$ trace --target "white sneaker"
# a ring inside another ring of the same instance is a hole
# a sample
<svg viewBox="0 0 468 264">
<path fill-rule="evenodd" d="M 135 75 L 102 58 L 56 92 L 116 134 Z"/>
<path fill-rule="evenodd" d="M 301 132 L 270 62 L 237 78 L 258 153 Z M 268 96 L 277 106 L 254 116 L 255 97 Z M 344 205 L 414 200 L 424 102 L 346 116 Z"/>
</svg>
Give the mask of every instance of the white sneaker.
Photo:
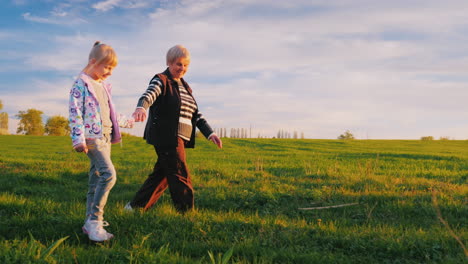
<svg viewBox="0 0 468 264">
<path fill-rule="evenodd" d="M 129 201 L 124 207 L 124 211 L 131 212 L 133 212 L 134 209 L 132 207 Z"/>
<path fill-rule="evenodd" d="M 109 226 L 109 223 L 105 221 L 91 220 L 87 220 L 85 224 L 82 228 L 83 232 L 88 235 L 89 239 L 96 242 L 102 242 L 110 239 L 114 237 L 113 234 L 107 232 L 103 227 L 105 226 Z"/>
</svg>

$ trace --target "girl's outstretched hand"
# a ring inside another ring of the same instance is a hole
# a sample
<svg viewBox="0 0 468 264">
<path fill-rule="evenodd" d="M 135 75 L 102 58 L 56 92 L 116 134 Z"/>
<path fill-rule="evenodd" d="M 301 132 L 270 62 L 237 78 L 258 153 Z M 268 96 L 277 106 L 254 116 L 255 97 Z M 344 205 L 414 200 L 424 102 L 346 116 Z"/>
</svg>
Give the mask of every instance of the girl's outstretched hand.
<svg viewBox="0 0 468 264">
<path fill-rule="evenodd" d="M 135 120 L 135 122 L 142 122 L 146 119 L 147 113 L 146 115 L 146 110 L 143 108 L 136 108 L 132 116 Z"/>
<path fill-rule="evenodd" d="M 210 140 L 220 148 L 222 148 L 222 142 L 220 138 L 215 134 L 213 134 L 213 135 L 209 137 L 209 141 Z"/>
<path fill-rule="evenodd" d="M 86 144 L 82 143 L 80 144 L 79 144 L 75 146 L 74 147 L 75 151 L 79 152 L 83 152 L 87 154 L 88 153 L 88 149 Z"/>
</svg>

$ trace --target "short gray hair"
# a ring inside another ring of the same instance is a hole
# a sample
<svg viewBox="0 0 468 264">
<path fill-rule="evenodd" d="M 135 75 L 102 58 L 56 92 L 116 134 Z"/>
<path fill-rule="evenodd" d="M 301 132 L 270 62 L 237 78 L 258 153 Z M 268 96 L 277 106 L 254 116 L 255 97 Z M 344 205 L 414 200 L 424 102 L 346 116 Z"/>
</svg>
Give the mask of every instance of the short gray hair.
<svg viewBox="0 0 468 264">
<path fill-rule="evenodd" d="M 166 57 L 166 61 L 167 65 L 171 64 L 172 63 L 179 58 L 186 58 L 190 59 L 190 54 L 189 52 L 184 46 L 180 45 L 176 45 L 174 46 L 168 50 Z"/>
</svg>

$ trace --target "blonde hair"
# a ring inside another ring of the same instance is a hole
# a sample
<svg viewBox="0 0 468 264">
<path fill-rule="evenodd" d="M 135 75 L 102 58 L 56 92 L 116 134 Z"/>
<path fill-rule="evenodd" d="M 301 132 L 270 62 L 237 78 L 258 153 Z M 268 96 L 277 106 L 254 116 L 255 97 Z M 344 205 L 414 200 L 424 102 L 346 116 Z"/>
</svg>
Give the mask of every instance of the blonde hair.
<svg viewBox="0 0 468 264">
<path fill-rule="evenodd" d="M 100 41 L 96 41 L 93 46 L 90 52 L 88 60 L 95 59 L 97 65 L 103 64 L 107 64 L 113 67 L 115 67 L 118 63 L 118 59 L 116 54 L 113 48 L 110 46 L 106 44 L 101 43 Z M 88 63 L 84 70 L 85 71 L 89 70 L 92 66 Z"/>
<path fill-rule="evenodd" d="M 189 52 L 184 46 L 180 45 L 176 45 L 174 46 L 168 50 L 166 57 L 166 61 L 167 65 L 171 64 L 172 63 L 179 58 L 185 58 L 190 59 L 190 54 Z"/>
</svg>

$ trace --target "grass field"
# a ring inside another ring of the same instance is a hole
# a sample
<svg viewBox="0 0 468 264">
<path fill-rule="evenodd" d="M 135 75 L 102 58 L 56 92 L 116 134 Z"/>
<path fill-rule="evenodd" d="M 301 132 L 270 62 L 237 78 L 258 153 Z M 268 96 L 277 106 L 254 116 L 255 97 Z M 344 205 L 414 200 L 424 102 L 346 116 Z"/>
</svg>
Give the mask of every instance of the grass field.
<svg viewBox="0 0 468 264">
<path fill-rule="evenodd" d="M 467 263 L 466 243 L 468 235 L 468 141 L 332 140 L 226 139 L 222 150 L 202 139 L 198 139 L 196 149 L 188 151 L 188 160 L 195 189 L 196 210 L 185 215 L 179 214 L 173 209 L 168 192 L 149 212 L 125 213 L 123 207 L 133 196 L 151 170 L 156 158 L 152 147 L 135 137 L 125 137 L 124 142 L 113 146 L 113 161 L 118 173 L 118 181 L 110 195 L 105 216 L 110 225 L 107 229 L 116 236 L 111 242 L 91 244 L 81 230 L 84 216 L 87 181 L 88 160 L 85 155 L 71 151 L 71 140 L 66 137 L 0 136 L 0 263 Z M 300 208 L 329 207 L 324 209 L 306 210 Z"/>
</svg>

